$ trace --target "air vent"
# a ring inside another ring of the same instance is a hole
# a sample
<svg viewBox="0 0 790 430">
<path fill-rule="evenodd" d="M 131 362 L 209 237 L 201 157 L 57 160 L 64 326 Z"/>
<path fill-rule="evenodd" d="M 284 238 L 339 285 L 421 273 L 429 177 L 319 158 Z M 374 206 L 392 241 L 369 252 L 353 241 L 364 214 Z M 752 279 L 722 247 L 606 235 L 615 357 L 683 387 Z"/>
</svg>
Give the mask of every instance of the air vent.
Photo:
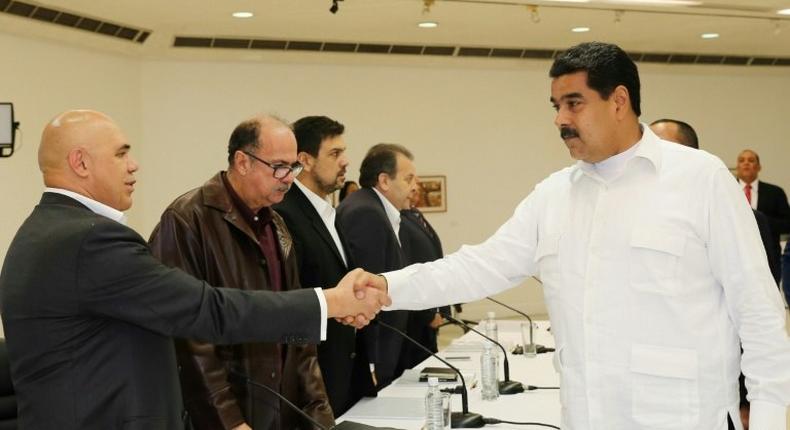
<svg viewBox="0 0 790 430">
<path fill-rule="evenodd" d="M 106 36 L 117 38 L 142 44 L 146 41 L 151 32 L 129 26 L 83 16 L 62 10 L 42 6 L 32 2 L 0 0 L 0 12 L 6 13 L 21 17 L 54 24 Z"/>
<path fill-rule="evenodd" d="M 451 46 L 433 46 L 342 42 L 298 41 L 213 37 L 176 36 L 173 43 L 175 48 L 209 48 L 244 49 L 320 52 L 328 52 L 400 55 L 443 56 L 518 59 L 553 59 L 562 54 L 563 50 L 522 48 Z M 790 66 L 790 58 L 784 58 L 677 53 L 652 53 L 630 52 L 629 56 L 636 62 L 676 64 L 756 66 Z M 0 0 L 0 7 L 4 3 Z"/>
</svg>

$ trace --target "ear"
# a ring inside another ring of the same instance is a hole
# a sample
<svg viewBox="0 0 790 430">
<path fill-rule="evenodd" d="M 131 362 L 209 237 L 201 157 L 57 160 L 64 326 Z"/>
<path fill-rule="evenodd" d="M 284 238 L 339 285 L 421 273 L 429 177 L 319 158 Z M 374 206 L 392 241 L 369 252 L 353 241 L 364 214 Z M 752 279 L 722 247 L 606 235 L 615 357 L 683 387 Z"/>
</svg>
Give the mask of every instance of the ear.
<svg viewBox="0 0 790 430">
<path fill-rule="evenodd" d="M 383 172 L 379 174 L 377 180 L 377 184 L 379 188 L 383 191 L 387 191 L 390 189 L 390 185 L 391 179 L 388 174 L 387 174 Z"/>
<path fill-rule="evenodd" d="M 297 155 L 298 162 L 304 166 L 304 172 L 311 172 L 314 165 L 315 157 L 311 156 L 308 152 L 299 152 Z"/>
<path fill-rule="evenodd" d="M 630 99 L 628 89 L 622 85 L 618 85 L 614 90 L 611 96 L 615 104 L 618 118 L 622 118 L 626 113 L 633 109 L 629 109 L 630 105 Z"/>
<path fill-rule="evenodd" d="M 83 178 L 87 177 L 89 174 L 89 168 L 91 165 L 91 160 L 84 148 L 74 148 L 67 154 L 67 161 L 70 168 L 78 177 Z"/>
<path fill-rule="evenodd" d="M 234 162 L 233 164 L 236 171 L 241 175 L 245 175 L 249 172 L 251 167 L 251 163 L 249 157 L 245 155 L 242 151 L 238 150 L 234 153 Z"/>
</svg>

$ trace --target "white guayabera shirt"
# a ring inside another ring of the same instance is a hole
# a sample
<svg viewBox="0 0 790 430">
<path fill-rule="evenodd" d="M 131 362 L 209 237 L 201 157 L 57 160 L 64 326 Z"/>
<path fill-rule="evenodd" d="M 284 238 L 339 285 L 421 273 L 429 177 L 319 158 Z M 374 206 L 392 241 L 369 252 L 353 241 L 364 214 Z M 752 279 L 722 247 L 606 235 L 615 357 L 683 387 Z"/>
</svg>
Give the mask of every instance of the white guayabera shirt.
<svg viewBox="0 0 790 430">
<path fill-rule="evenodd" d="M 476 246 L 466 246 L 442 260 L 386 274 L 394 309 L 413 309 L 474 300 L 505 290 L 534 275 L 541 280 L 556 342 L 555 362 L 561 377 L 562 425 L 563 430 L 725 430 L 728 411 L 739 428 L 737 375 L 742 367 L 752 404 L 751 430 L 785 429 L 785 410 L 790 394 L 790 347 L 785 330 L 785 310 L 769 269 L 753 214 L 734 178 L 720 160 L 708 153 L 661 140 L 642 124 L 643 136 L 634 149 L 607 168 L 580 162 L 555 173 L 536 186 L 511 217 L 490 239 Z M 741 364 L 740 341 L 745 349 Z"/>
</svg>

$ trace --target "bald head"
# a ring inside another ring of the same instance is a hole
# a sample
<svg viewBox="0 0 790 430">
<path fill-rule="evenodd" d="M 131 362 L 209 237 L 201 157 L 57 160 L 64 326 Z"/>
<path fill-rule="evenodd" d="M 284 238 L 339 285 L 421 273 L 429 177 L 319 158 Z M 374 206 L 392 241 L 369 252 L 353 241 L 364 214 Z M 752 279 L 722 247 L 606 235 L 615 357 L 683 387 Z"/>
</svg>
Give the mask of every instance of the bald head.
<svg viewBox="0 0 790 430">
<path fill-rule="evenodd" d="M 696 132 L 690 125 L 682 121 L 670 119 L 661 119 L 651 123 L 650 127 L 652 131 L 662 139 L 668 141 L 677 143 L 697 149 L 699 148 L 698 139 Z"/>
<path fill-rule="evenodd" d="M 100 112 L 89 110 L 71 110 L 63 113 L 54 118 L 43 130 L 38 156 L 39 165 L 46 186 L 67 189 L 81 194 L 119 210 L 127 210 L 131 205 L 131 195 L 134 183 L 134 173 L 137 169 L 137 164 L 128 154 L 130 147 L 123 133 L 110 117 Z"/>
</svg>

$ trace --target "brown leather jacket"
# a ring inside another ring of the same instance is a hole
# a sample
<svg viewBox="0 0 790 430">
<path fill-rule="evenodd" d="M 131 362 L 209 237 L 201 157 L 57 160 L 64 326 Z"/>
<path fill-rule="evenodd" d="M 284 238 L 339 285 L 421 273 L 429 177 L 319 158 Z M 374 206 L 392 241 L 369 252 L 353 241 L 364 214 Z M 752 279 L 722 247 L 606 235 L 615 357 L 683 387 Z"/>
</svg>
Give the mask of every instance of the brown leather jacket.
<svg viewBox="0 0 790 430">
<path fill-rule="evenodd" d="M 281 429 L 285 430 L 313 428 L 306 421 L 264 389 L 255 387 L 229 373 L 229 369 L 246 374 L 254 381 L 277 390 L 311 416 L 327 427 L 335 423 L 318 363 L 315 345 L 282 345 L 279 355 L 277 344 L 261 343 L 234 345 L 215 345 L 177 339 L 176 344 L 183 395 L 186 409 L 196 430 L 230 429 L 245 422 L 255 430 Z M 166 209 L 150 240 L 152 252 L 167 265 L 178 267 L 212 285 L 249 290 L 270 288 L 263 255 L 253 232 L 235 207 L 221 177 L 222 173 L 218 173 L 201 187 L 180 196 Z M 291 237 L 281 217 L 275 213 L 273 217 L 283 262 L 283 290 L 300 288 L 296 263 Z"/>
</svg>

